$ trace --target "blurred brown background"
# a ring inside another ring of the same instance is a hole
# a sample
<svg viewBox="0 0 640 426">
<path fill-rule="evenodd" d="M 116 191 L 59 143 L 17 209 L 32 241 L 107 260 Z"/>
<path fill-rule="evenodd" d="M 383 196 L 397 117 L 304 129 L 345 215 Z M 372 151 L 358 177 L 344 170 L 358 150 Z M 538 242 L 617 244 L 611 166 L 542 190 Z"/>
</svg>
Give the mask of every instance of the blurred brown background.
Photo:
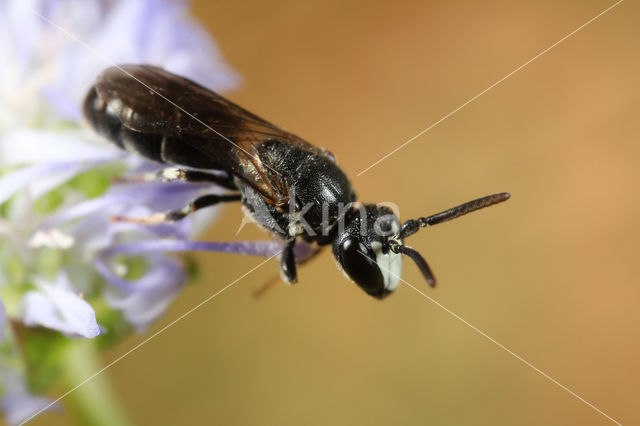
<svg viewBox="0 0 640 426">
<path fill-rule="evenodd" d="M 211 2 L 195 1 L 192 9 L 217 39 L 226 58 L 244 77 L 243 89 L 228 97 L 254 112 L 332 151 L 350 175 L 362 201 L 395 201 L 404 219 L 430 214 L 490 192 L 509 191 L 514 197 L 507 203 L 419 233 L 409 241 L 427 257 L 440 283 L 437 289 L 429 290 L 413 264 L 405 262 L 403 278 L 625 425 L 640 423 L 637 398 L 640 392 L 640 282 L 638 278 L 640 233 L 640 155 L 638 114 L 640 94 L 639 4 L 627 0 L 361 177 L 356 174 L 614 3 L 610 1 L 491 1 L 417 2 L 331 1 Z M 281 284 L 259 302 L 250 297 L 253 290 L 278 271 L 276 261 L 268 263 L 113 367 L 109 373 L 128 411 L 139 424 L 312 425 L 387 425 L 391 424 L 484 425 L 605 425 L 611 422 L 404 284 L 389 299 L 378 303 L 343 278 L 328 252 L 299 271 L 300 283 L 291 289 Z M 199 281 L 185 290 L 155 331 L 258 264 L 262 259 L 207 253 L 196 255 L 203 269 Z M 231 241 L 242 216 L 237 207 L 227 207 L 220 220 L 202 239 Z M 147 336 L 132 337 L 104 357 L 113 360 Z M 265 239 L 262 232 L 247 226 L 239 239 Z"/>
</svg>

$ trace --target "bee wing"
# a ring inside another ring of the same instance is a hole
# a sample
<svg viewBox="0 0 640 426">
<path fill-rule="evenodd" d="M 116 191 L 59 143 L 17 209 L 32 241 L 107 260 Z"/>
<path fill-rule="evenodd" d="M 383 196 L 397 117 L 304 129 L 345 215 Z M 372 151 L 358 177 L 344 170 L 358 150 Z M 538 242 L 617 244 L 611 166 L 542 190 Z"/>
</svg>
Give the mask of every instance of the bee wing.
<svg viewBox="0 0 640 426">
<path fill-rule="evenodd" d="M 146 65 L 123 65 L 106 69 L 97 79 L 96 88 L 98 94 L 116 114 L 125 127 L 137 132 L 167 135 L 172 144 L 184 144 L 184 148 L 197 155 L 201 155 L 224 170 L 243 180 L 264 196 L 266 201 L 280 206 L 288 201 L 289 189 L 284 177 L 263 160 L 257 147 L 263 142 L 275 139 L 296 145 L 315 152 L 322 151 L 298 137 L 279 128 L 242 108 L 210 90 L 186 78 L 176 75 L 157 67 Z M 178 164 L 195 167 L 185 155 Z"/>
</svg>

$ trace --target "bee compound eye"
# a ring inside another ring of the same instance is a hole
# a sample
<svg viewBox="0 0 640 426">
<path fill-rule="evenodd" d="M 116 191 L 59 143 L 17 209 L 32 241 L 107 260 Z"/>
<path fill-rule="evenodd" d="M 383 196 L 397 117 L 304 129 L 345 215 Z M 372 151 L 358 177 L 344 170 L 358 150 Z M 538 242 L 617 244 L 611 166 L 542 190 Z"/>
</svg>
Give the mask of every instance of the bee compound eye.
<svg viewBox="0 0 640 426">
<path fill-rule="evenodd" d="M 341 245 L 341 264 L 344 270 L 351 279 L 366 292 L 375 297 L 382 297 L 386 295 L 384 284 L 384 279 L 381 271 L 377 264 L 375 255 L 363 244 L 358 239 L 350 237 L 344 240 Z"/>
</svg>

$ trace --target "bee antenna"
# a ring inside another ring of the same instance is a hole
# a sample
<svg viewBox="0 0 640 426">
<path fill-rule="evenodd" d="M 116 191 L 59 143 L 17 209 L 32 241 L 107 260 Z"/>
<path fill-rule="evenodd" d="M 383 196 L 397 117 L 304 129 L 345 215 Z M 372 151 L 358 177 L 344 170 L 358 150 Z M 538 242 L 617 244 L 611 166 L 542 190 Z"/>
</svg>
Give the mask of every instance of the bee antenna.
<svg viewBox="0 0 640 426">
<path fill-rule="evenodd" d="M 401 240 L 415 233 L 423 227 L 430 226 L 451 220 L 474 211 L 508 200 L 510 197 L 510 193 L 502 192 L 473 200 L 428 217 L 424 217 L 409 220 L 402 225 L 398 235 Z"/>
<path fill-rule="evenodd" d="M 391 251 L 407 256 L 412 259 L 421 272 L 428 284 L 432 287 L 436 286 L 436 281 L 432 271 L 427 262 L 424 258 L 419 252 L 412 248 L 398 243 L 391 245 Z"/>
</svg>

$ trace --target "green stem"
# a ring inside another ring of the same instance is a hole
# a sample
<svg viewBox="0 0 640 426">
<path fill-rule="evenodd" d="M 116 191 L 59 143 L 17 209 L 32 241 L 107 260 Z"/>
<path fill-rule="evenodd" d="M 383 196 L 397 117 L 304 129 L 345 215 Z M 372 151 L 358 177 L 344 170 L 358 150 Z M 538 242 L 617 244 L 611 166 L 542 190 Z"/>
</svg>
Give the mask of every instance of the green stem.
<svg viewBox="0 0 640 426">
<path fill-rule="evenodd" d="M 87 381 L 68 395 L 65 399 L 70 410 L 77 420 L 79 424 L 97 426 L 129 426 L 133 424 L 126 415 L 116 396 L 107 376 L 101 373 Z M 103 368 L 100 355 L 94 341 L 85 339 L 72 342 L 67 349 L 65 359 L 63 363 L 62 381 L 66 388 L 72 389 L 82 383 Z"/>
</svg>

